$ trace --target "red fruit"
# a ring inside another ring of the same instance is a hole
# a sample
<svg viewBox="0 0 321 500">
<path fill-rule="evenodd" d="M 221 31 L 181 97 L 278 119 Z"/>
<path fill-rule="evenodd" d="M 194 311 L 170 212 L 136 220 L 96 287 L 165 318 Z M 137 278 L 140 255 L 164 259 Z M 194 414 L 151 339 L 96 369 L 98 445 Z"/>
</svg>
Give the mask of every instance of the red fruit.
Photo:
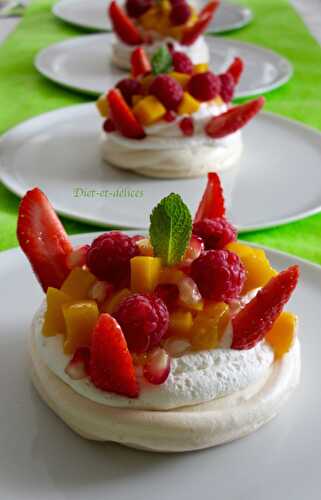
<svg viewBox="0 0 321 500">
<path fill-rule="evenodd" d="M 149 92 L 160 100 L 167 110 L 176 110 L 181 101 L 183 97 L 183 89 L 181 85 L 175 80 L 171 77 L 163 74 L 164 75 L 158 75 L 153 81 L 150 87 Z"/>
<path fill-rule="evenodd" d="M 67 265 L 67 257 L 72 251 L 72 246 L 62 224 L 61 223 L 49 201 L 38 187 L 26 193 L 21 202 L 19 208 L 17 230 L 17 237 L 21 248 L 29 260 L 34 272 L 44 291 L 46 292 L 48 287 L 60 288 L 69 273 L 69 269 Z"/>
<path fill-rule="evenodd" d="M 88 251 L 90 247 L 90 245 L 83 245 L 74 249 L 67 257 L 66 261 L 68 269 L 72 269 L 76 267 L 83 267 L 86 263 L 86 259 Z"/>
<path fill-rule="evenodd" d="M 131 70 L 133 78 L 137 78 L 139 76 L 143 76 L 151 72 L 152 70 L 151 64 L 143 48 L 141 47 L 137 47 L 133 52 L 131 56 Z"/>
<path fill-rule="evenodd" d="M 126 340 L 120 327 L 116 320 L 108 314 L 101 314 L 92 335 L 90 369 L 90 373 L 91 379 L 94 385 L 101 390 L 111 392 L 132 398 L 137 398 L 139 394 L 139 390 L 132 358 L 127 346 Z"/>
<path fill-rule="evenodd" d="M 188 90 L 191 95 L 196 99 L 200 101 L 208 101 L 216 97 L 220 93 L 221 85 L 220 78 L 212 73 L 208 71 L 209 72 L 199 73 L 192 76 L 188 84 Z"/>
<path fill-rule="evenodd" d="M 236 57 L 232 63 L 228 68 L 226 72 L 226 74 L 230 74 L 233 78 L 235 85 L 237 85 L 240 79 L 244 69 L 244 65 L 243 60 L 238 57 Z"/>
<path fill-rule="evenodd" d="M 194 219 L 194 223 L 195 223 L 206 218 L 211 219 L 218 217 L 224 217 L 225 213 L 224 198 L 223 192 L 219 176 L 215 173 L 209 173 L 206 187 L 201 201 L 198 208 Z"/>
<path fill-rule="evenodd" d="M 272 327 L 274 323 L 282 311 L 283 308 L 290 298 L 298 282 L 299 276 L 299 266 L 292 266 L 272 278 L 244 308 L 232 319 L 233 333 L 232 349 L 250 349 L 263 339 L 266 334 Z"/>
<path fill-rule="evenodd" d="M 134 243 L 136 243 L 144 239 L 146 239 L 146 236 L 140 235 L 134 235 L 136 236 L 132 236 L 131 238 Z"/>
<path fill-rule="evenodd" d="M 163 301 L 166 305 L 168 310 L 171 311 L 177 305 L 177 301 L 179 296 L 179 292 L 178 287 L 174 284 L 159 284 L 154 291 L 154 294 Z"/>
<path fill-rule="evenodd" d="M 199 14 L 198 19 L 192 26 L 185 28 L 181 42 L 184 45 L 192 45 L 203 32 L 205 31 L 212 19 L 214 14 L 220 3 L 220 0 L 214 0 L 204 7 Z"/>
<path fill-rule="evenodd" d="M 167 111 L 163 118 L 166 122 L 171 122 L 175 121 L 176 117 L 176 113 L 175 112 L 171 110 L 172 111 Z"/>
<path fill-rule="evenodd" d="M 202 238 L 194 234 L 193 233 L 190 240 L 189 245 L 186 250 L 180 267 L 183 267 L 188 266 L 195 260 L 199 257 L 204 250 L 204 243 Z"/>
<path fill-rule="evenodd" d="M 218 217 L 211 219 L 205 218 L 193 224 L 193 234 L 199 236 L 204 242 L 206 250 L 215 249 L 220 249 L 225 247 L 229 243 L 236 240 L 237 233 L 236 229 L 224 218 Z"/>
<path fill-rule="evenodd" d="M 72 379 L 77 380 L 83 379 L 89 375 L 90 367 L 89 369 L 90 361 L 90 351 L 88 347 L 79 347 L 76 351 L 68 364 L 65 369 L 65 373 L 69 375 Z"/>
<path fill-rule="evenodd" d="M 105 281 L 96 281 L 90 288 L 88 292 L 88 298 L 96 301 L 97 303 L 102 304 L 105 302 L 107 298 L 111 297 L 114 291 L 114 288 L 112 284 Z"/>
<path fill-rule="evenodd" d="M 111 118 L 116 128 L 122 135 L 128 138 L 135 139 L 142 139 L 146 136 L 144 130 L 139 122 L 136 118 L 131 110 L 127 104 L 121 93 L 118 89 L 114 89 L 110 91 L 107 96 L 108 100 Z"/>
<path fill-rule="evenodd" d="M 192 136 L 194 133 L 194 122 L 192 118 L 190 117 L 185 117 L 180 121 L 179 126 L 182 132 L 185 136 Z"/>
<path fill-rule="evenodd" d="M 127 0 L 125 6 L 126 6 L 126 10 L 129 16 L 135 18 L 137 18 L 143 15 L 152 5 L 152 0 Z"/>
<path fill-rule="evenodd" d="M 193 70 L 193 64 L 191 60 L 187 55 L 182 52 L 174 52 L 172 55 L 174 71 L 187 74 L 192 74 Z"/>
<path fill-rule="evenodd" d="M 190 17 L 191 13 L 191 9 L 189 5 L 183 0 L 182 1 L 173 5 L 170 14 L 170 20 L 172 25 L 175 26 L 181 25 L 186 23 Z"/>
<path fill-rule="evenodd" d="M 116 128 L 113 121 L 109 118 L 108 118 L 104 121 L 103 126 L 103 130 L 107 133 L 111 133 L 115 131 L 116 129 Z"/>
<path fill-rule="evenodd" d="M 117 286 L 128 286 L 130 279 L 130 259 L 139 254 L 137 245 L 130 237 L 120 232 L 114 231 L 103 234 L 94 240 L 87 254 L 87 265 L 90 271 L 100 280 L 109 282 Z"/>
<path fill-rule="evenodd" d="M 216 117 L 213 117 L 206 126 L 205 129 L 207 135 L 213 138 L 221 138 L 235 132 L 245 126 L 262 108 L 265 102 L 265 97 L 260 97 L 252 101 L 233 107 L 226 112 Z"/>
<path fill-rule="evenodd" d="M 125 78 L 117 83 L 116 88 L 118 88 L 126 102 L 129 106 L 132 106 L 132 97 L 135 95 L 142 95 L 143 93 L 143 88 L 140 82 L 134 79 L 130 78 Z"/>
<path fill-rule="evenodd" d="M 170 373 L 171 365 L 169 356 L 165 349 L 161 348 L 157 348 L 149 354 L 147 361 L 144 366 L 143 370 L 144 376 L 148 382 L 155 385 L 159 385 L 164 383 L 167 379 Z"/>
<path fill-rule="evenodd" d="M 233 98 L 234 94 L 235 84 L 233 77 L 228 73 L 223 74 L 219 75 L 219 77 L 221 84 L 220 92 L 220 96 L 225 103 L 229 103 Z"/>
<path fill-rule="evenodd" d="M 125 44 L 132 45 L 138 45 L 143 43 L 143 39 L 135 25 L 131 20 L 126 14 L 122 8 L 118 6 L 115 0 L 113 0 L 109 7 L 109 15 L 115 32 L 118 36 Z"/>
<path fill-rule="evenodd" d="M 203 297 L 211 300 L 220 301 L 228 301 L 239 296 L 244 284 L 246 275 L 245 269 L 239 257 L 235 254 L 226 250 L 210 250 L 206 251 L 196 260 L 192 263 L 191 270 L 191 276 L 196 283 Z"/>
<path fill-rule="evenodd" d="M 168 329 L 169 317 L 168 309 L 163 301 L 155 295 L 141 294 L 133 294 L 122 301 L 118 309 L 115 314 L 115 317 L 122 328 L 130 350 L 136 353 L 146 352 L 151 348 L 157 346 Z"/>
</svg>

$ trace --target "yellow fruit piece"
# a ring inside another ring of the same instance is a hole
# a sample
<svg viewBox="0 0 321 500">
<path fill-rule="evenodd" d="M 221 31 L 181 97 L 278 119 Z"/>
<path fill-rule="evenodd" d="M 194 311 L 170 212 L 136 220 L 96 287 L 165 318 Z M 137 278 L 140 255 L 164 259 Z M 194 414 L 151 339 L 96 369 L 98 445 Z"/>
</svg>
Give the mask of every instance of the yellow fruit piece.
<svg viewBox="0 0 321 500">
<path fill-rule="evenodd" d="M 185 274 L 181 271 L 177 269 L 165 267 L 161 269 L 161 270 L 159 278 L 159 284 L 173 284 L 178 285 L 178 284 L 185 276 Z"/>
<path fill-rule="evenodd" d="M 143 96 L 141 95 L 133 95 L 132 99 L 132 103 L 133 105 L 134 106 L 140 102 L 143 98 Z"/>
<path fill-rule="evenodd" d="M 180 306 L 189 311 L 194 312 L 198 312 L 203 311 L 204 307 L 204 303 L 203 300 L 196 302 L 192 304 L 188 304 L 184 302 L 182 302 L 179 298 L 178 302 Z"/>
<path fill-rule="evenodd" d="M 176 311 L 170 314 L 169 325 L 169 331 L 170 335 L 174 335 L 179 336 L 188 337 L 190 332 L 193 325 L 193 317 L 191 312 L 187 311 Z"/>
<path fill-rule="evenodd" d="M 169 76 L 176 80 L 183 88 L 184 89 L 185 89 L 191 77 L 188 74 L 184 73 L 178 72 L 172 71 L 174 72 L 169 72 L 168 75 Z"/>
<path fill-rule="evenodd" d="M 68 295 L 75 300 L 80 300 L 88 298 L 88 292 L 90 288 L 96 280 L 95 276 L 87 270 L 79 267 L 75 267 L 70 273 L 61 287 L 61 291 Z"/>
<path fill-rule="evenodd" d="M 142 86 L 145 93 L 148 93 L 149 89 L 149 88 L 155 77 L 153 77 L 155 76 L 151 74 L 146 76 L 142 78 L 141 78 L 140 82 Z"/>
<path fill-rule="evenodd" d="M 298 319 L 297 316 L 289 312 L 282 312 L 281 314 L 275 322 L 271 330 L 267 333 L 265 337 L 266 341 L 270 344 L 273 349 L 276 359 L 279 359 L 290 350 L 294 342 L 296 334 L 297 322 Z"/>
<path fill-rule="evenodd" d="M 206 63 L 202 63 L 194 65 L 193 72 L 193 73 L 197 74 L 198 73 L 203 73 L 208 71 L 209 69 L 209 65 Z"/>
<path fill-rule="evenodd" d="M 47 309 L 45 315 L 43 329 L 42 331 L 43 335 L 47 337 L 54 336 L 58 334 L 65 334 L 65 322 L 62 310 L 62 306 L 67 303 L 71 301 L 71 297 L 66 294 L 60 290 L 50 287 L 49 287 L 47 291 L 46 297 L 47 303 Z"/>
<path fill-rule="evenodd" d="M 200 350 L 206 350 L 218 347 L 220 339 L 225 329 L 229 319 L 229 308 L 227 304 L 223 302 L 217 302 L 206 306 L 203 311 L 198 314 L 194 320 L 193 327 L 191 333 L 191 338 L 192 348 L 197 351 Z"/>
<path fill-rule="evenodd" d="M 176 39 L 177 40 L 181 40 L 185 26 L 181 25 L 177 26 L 174 26 L 170 27 L 168 31 L 168 35 L 172 38 Z"/>
<path fill-rule="evenodd" d="M 146 30 L 153 30 L 158 31 L 157 27 L 158 25 L 160 12 L 157 6 L 155 6 L 151 8 L 139 18 L 139 22 L 142 27 Z"/>
<path fill-rule="evenodd" d="M 107 118 L 109 115 L 109 107 L 106 95 L 101 95 L 96 102 L 96 106 L 98 110 L 102 117 Z"/>
<path fill-rule="evenodd" d="M 129 289 L 125 288 L 117 292 L 104 303 L 102 308 L 102 312 L 112 314 L 117 310 L 120 304 L 123 300 L 131 295 L 131 291 Z"/>
<path fill-rule="evenodd" d="M 226 247 L 226 249 L 236 254 L 241 258 L 245 255 L 251 254 L 253 255 L 254 253 L 253 248 L 237 241 L 229 243 Z"/>
<path fill-rule="evenodd" d="M 171 25 L 169 17 L 167 13 L 165 12 L 161 12 L 158 18 L 158 23 L 156 29 L 156 31 L 162 35 L 166 36 L 170 33 L 169 32 Z"/>
<path fill-rule="evenodd" d="M 130 262 L 131 268 L 131 291 L 139 293 L 148 293 L 153 292 L 155 288 L 158 283 L 161 269 L 161 260 L 159 257 L 141 256 L 137 256 L 132 258 Z"/>
<path fill-rule="evenodd" d="M 138 246 L 140 255 L 145 256 L 153 257 L 154 255 L 154 253 L 153 248 L 149 239 L 150 238 L 145 238 L 136 242 L 137 246 Z"/>
<path fill-rule="evenodd" d="M 92 300 L 83 300 L 63 305 L 62 308 L 66 326 L 66 335 L 64 345 L 64 352 L 67 354 L 73 354 L 77 348 L 83 346 L 89 346 L 91 341 L 91 335 L 99 316 L 99 311 L 96 302 Z"/>
<path fill-rule="evenodd" d="M 182 101 L 181 102 L 179 106 L 177 111 L 179 115 L 185 115 L 185 114 L 189 115 L 197 111 L 199 111 L 198 110 L 200 106 L 200 102 L 193 98 L 188 92 L 184 92 Z"/>
<path fill-rule="evenodd" d="M 133 109 L 134 114 L 138 120 L 142 125 L 147 126 L 152 124 L 161 119 L 166 113 L 166 109 L 160 101 L 154 96 L 150 95 L 150 96 L 145 97 L 136 104 Z"/>
<path fill-rule="evenodd" d="M 170 4 L 169 0 L 162 0 L 160 4 L 161 9 L 164 13 L 169 14 L 172 8 L 171 3 Z"/>
</svg>

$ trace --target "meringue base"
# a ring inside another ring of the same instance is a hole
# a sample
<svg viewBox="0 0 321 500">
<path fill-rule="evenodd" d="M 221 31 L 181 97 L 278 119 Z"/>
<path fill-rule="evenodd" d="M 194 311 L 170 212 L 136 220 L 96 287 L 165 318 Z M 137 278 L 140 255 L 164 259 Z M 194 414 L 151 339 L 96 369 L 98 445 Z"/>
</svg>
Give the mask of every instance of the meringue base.
<svg viewBox="0 0 321 500">
<path fill-rule="evenodd" d="M 30 338 L 31 371 L 33 383 L 39 394 L 46 403 L 74 432 L 87 439 L 99 441 L 116 442 L 133 448 L 157 452 L 180 452 L 204 449 L 238 439 L 255 431 L 274 417 L 288 399 L 298 384 L 300 376 L 300 348 L 298 340 L 289 353 L 280 360 L 275 362 L 264 379 L 260 383 L 245 390 L 217 400 L 193 406 L 166 411 L 147 411 L 109 407 L 91 401 L 81 396 L 54 374 L 44 363 L 37 353 L 33 333 Z"/>
</svg>

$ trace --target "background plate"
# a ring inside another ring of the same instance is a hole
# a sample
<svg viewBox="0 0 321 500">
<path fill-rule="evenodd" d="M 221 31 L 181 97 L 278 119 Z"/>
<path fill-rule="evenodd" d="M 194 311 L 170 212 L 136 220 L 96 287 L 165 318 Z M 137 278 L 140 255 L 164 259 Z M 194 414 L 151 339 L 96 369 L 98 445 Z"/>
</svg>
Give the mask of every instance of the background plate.
<svg viewBox="0 0 321 500">
<path fill-rule="evenodd" d="M 34 312 L 40 303 L 42 295 L 25 258 L 18 249 L 0 253 L 0 311 L 2 331 L 0 338 L 0 387 L 1 399 L 0 422 L 0 497 L 4 500 L 107 500 L 141 500 L 146 497 L 146 492 L 152 492 L 152 500 L 187 500 L 220 498 L 232 500 L 285 500 L 320 500 L 321 417 L 320 366 L 321 339 L 319 328 L 321 321 L 320 298 L 321 268 L 301 261 L 301 281 L 289 307 L 299 315 L 303 368 L 301 385 L 276 419 L 255 433 L 239 441 L 200 452 L 173 455 L 142 452 L 111 444 L 99 444 L 83 440 L 68 429 L 41 401 L 32 387 L 29 377 L 26 348 L 29 326 Z M 280 269 L 298 262 L 296 258 L 268 250 L 268 256 L 275 268 Z M 94 234 L 72 239 L 77 244 L 91 241 Z"/>
<path fill-rule="evenodd" d="M 98 31 L 105 31 L 111 29 L 111 24 L 106 14 L 107 10 L 108 0 L 62 0 L 53 6 L 53 13 L 59 18 L 64 21 L 82 28 Z M 220 33 L 241 28 L 250 22 L 253 17 L 250 9 L 241 5 L 237 5 L 226 2 L 222 2 L 213 21 L 209 27 L 209 32 Z M 192 2 L 197 5 L 205 5 L 207 2 L 203 0 Z"/>
<path fill-rule="evenodd" d="M 81 92 L 92 95 L 100 95 L 110 88 L 127 73 L 116 68 L 111 62 L 111 46 L 114 35 L 110 34 L 87 35 L 70 39 L 43 49 L 37 56 L 35 60 L 35 65 L 39 72 L 56 83 Z M 288 61 L 272 51 L 254 45 L 218 37 L 207 36 L 206 40 L 211 54 L 211 68 L 217 73 L 223 72 L 237 55 L 245 61 L 245 70 L 235 95 L 237 97 L 244 97 L 266 92 L 276 88 L 287 82 L 292 75 L 292 66 Z"/>
<path fill-rule="evenodd" d="M 160 180 L 142 177 L 108 166 L 101 160 L 99 146 L 101 121 L 93 103 L 65 108 L 39 116 L 22 124 L 5 134 L 0 141 L 0 178 L 7 187 L 20 196 L 28 189 L 37 185 L 44 190 L 57 210 L 62 214 L 81 220 L 102 225 L 112 224 L 121 227 L 143 228 L 148 226 L 150 211 L 160 199 L 172 192 L 180 193 L 193 212 L 197 207 L 206 182 L 206 178 L 169 180 Z M 243 232 L 285 223 L 315 213 L 321 209 L 321 168 L 321 134 L 300 124 L 269 113 L 261 113 L 244 130 L 243 137 L 245 145 L 239 175 L 236 181 L 230 211 L 230 219 Z M 143 193 L 135 197 L 123 197 L 126 189 Z M 82 188 L 86 193 L 76 197 L 76 188 Z M 105 190 L 115 194 L 104 195 Z"/>
</svg>

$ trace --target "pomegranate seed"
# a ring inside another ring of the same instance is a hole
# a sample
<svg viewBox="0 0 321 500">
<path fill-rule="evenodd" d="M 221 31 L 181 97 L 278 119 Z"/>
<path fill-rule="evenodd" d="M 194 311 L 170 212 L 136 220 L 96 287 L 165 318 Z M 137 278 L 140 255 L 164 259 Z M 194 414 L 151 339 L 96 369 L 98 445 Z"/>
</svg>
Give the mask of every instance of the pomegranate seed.
<svg viewBox="0 0 321 500">
<path fill-rule="evenodd" d="M 185 117 L 180 121 L 179 126 L 182 132 L 185 136 L 192 136 L 194 133 L 194 122 L 192 118 L 190 117 Z"/>
<path fill-rule="evenodd" d="M 175 121 L 176 117 L 176 113 L 173 110 L 169 110 L 169 112 L 168 110 L 164 116 L 164 120 L 167 122 L 171 122 Z"/>
<path fill-rule="evenodd" d="M 182 303 L 190 306 L 194 306 L 202 302 L 202 297 L 197 286 L 197 285 L 193 279 L 187 276 L 178 283 L 179 294 L 179 298 Z"/>
<path fill-rule="evenodd" d="M 181 265 L 184 267 L 189 265 L 196 259 L 197 259 L 204 250 L 205 247 L 202 238 L 198 237 L 199 236 L 192 235 L 188 248 L 187 248 Z"/>
<path fill-rule="evenodd" d="M 81 245 L 83 246 L 76 247 L 67 257 L 67 267 L 71 270 L 76 267 L 83 267 L 86 263 L 86 258 L 90 245 Z"/>
<path fill-rule="evenodd" d="M 85 347 L 78 348 L 73 357 L 68 364 L 65 369 L 65 373 L 75 380 L 79 380 L 84 378 L 88 376 L 89 364 L 90 352 L 89 348 Z"/>
<path fill-rule="evenodd" d="M 103 128 L 106 133 L 111 133 L 115 131 L 116 130 L 115 126 L 113 122 L 109 117 L 108 119 L 106 119 L 103 125 Z"/>
<path fill-rule="evenodd" d="M 149 239 L 147 238 L 143 238 L 145 239 L 142 239 L 136 243 L 138 247 L 139 251 L 139 254 L 142 256 L 152 256 L 154 255 L 153 248 Z"/>
<path fill-rule="evenodd" d="M 190 350 L 191 346 L 191 343 L 186 339 L 174 337 L 170 337 L 165 341 L 164 346 L 165 349 L 171 357 L 177 357 L 185 353 Z"/>
<path fill-rule="evenodd" d="M 155 385 L 159 385 L 165 382 L 169 376 L 170 370 L 170 358 L 167 352 L 162 348 L 157 348 L 149 353 L 148 358 L 143 370 L 144 376 L 148 382 Z"/>
<path fill-rule="evenodd" d="M 91 287 L 89 290 L 88 295 L 89 298 L 98 302 L 98 303 L 102 303 L 112 294 L 113 290 L 113 285 L 105 281 L 96 281 Z"/>
</svg>

